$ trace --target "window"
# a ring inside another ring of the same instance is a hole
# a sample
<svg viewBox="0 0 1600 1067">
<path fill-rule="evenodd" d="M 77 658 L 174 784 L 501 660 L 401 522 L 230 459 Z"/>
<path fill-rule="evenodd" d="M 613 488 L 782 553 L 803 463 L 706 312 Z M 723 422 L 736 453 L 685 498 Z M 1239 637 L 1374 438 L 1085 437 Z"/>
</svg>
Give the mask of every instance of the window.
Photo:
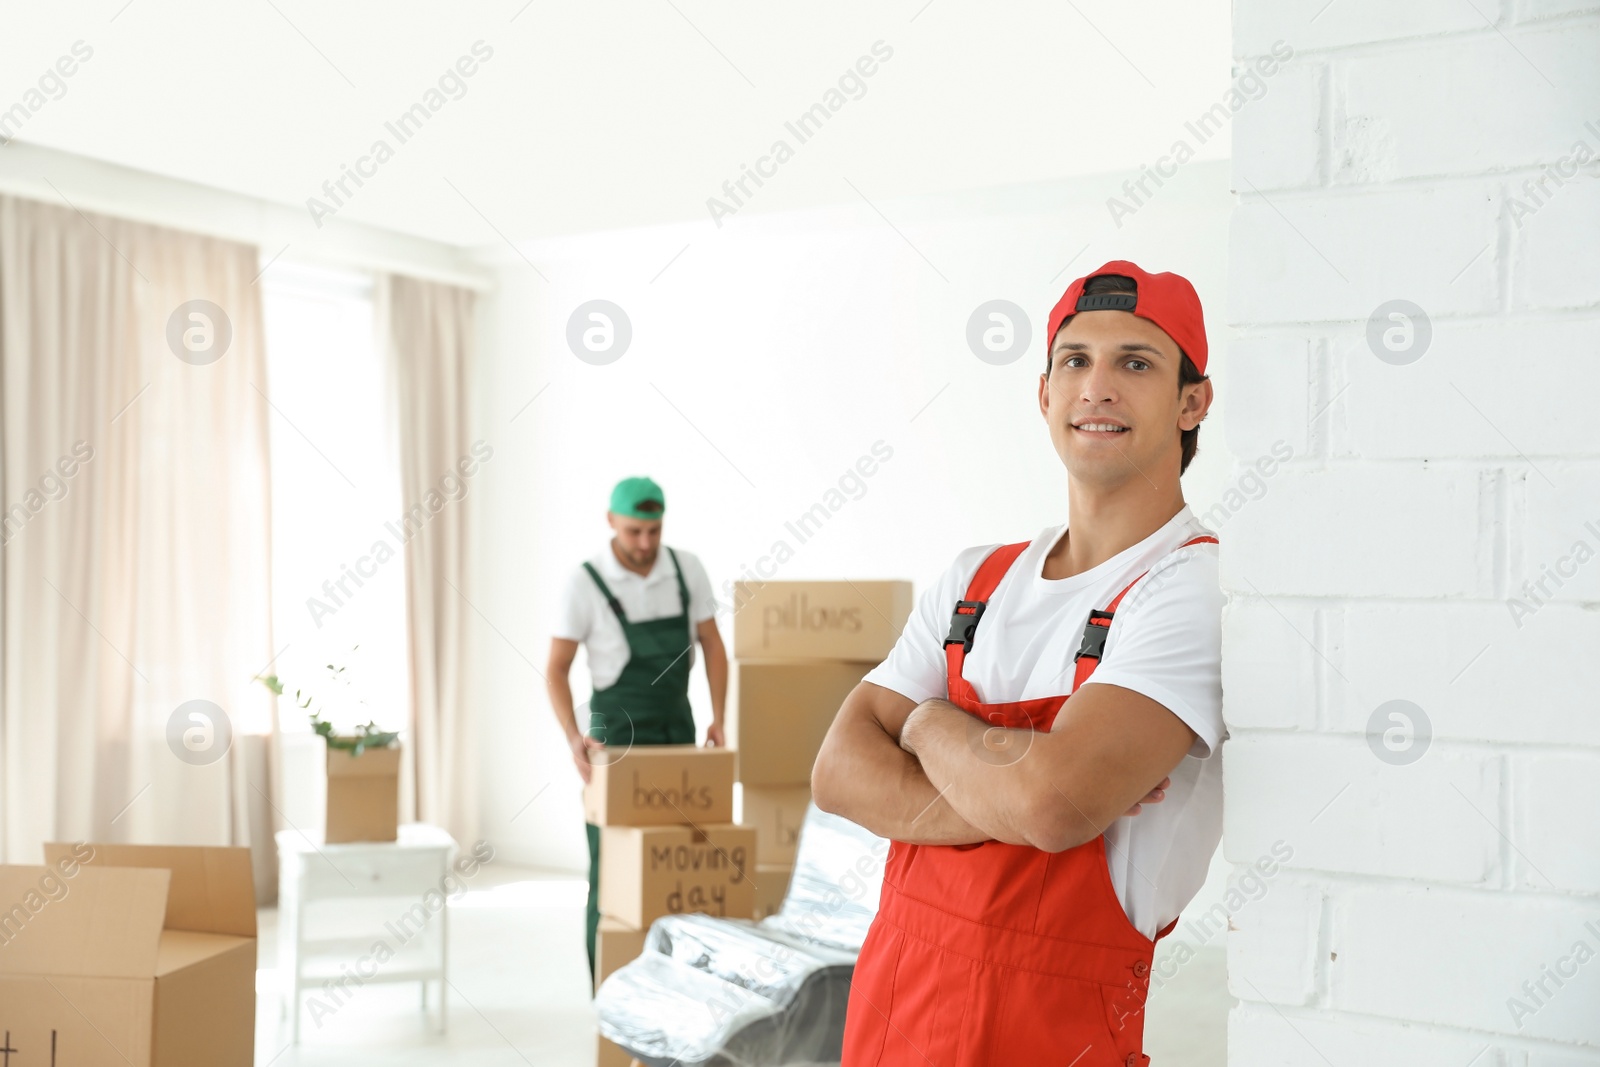
<svg viewBox="0 0 1600 1067">
<path fill-rule="evenodd" d="M 310 690 L 340 733 L 372 720 L 384 729 L 401 730 L 409 718 L 404 551 L 385 527 L 400 513 L 399 463 L 394 441 L 392 391 L 377 337 L 372 276 L 279 263 L 262 277 L 267 354 L 272 478 L 272 586 L 275 648 L 281 650 L 272 667 L 291 696 L 296 686 Z M 284 731 L 309 730 L 308 718 L 286 701 L 279 707 Z M 331 680 L 327 664 L 345 668 L 341 685 Z"/>
</svg>

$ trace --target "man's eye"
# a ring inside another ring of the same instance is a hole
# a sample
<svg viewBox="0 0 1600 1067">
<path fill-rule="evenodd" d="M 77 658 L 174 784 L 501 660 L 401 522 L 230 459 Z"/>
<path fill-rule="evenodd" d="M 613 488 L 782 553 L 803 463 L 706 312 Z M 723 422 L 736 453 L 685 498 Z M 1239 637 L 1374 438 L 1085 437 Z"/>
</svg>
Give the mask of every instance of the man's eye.
<svg viewBox="0 0 1600 1067">
<path fill-rule="evenodd" d="M 1149 369 L 1150 365 L 1147 361 L 1140 359 L 1133 359 L 1128 362 L 1128 366 L 1132 369 L 1141 371 Z"/>
</svg>

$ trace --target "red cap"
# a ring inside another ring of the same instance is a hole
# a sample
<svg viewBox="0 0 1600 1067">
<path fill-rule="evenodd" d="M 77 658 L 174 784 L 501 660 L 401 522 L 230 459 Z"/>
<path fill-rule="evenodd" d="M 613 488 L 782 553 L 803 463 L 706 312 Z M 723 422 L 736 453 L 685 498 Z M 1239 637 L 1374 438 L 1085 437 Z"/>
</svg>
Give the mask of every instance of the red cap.
<svg viewBox="0 0 1600 1067">
<path fill-rule="evenodd" d="M 1061 325 L 1076 312 L 1090 310 L 1126 310 L 1155 324 L 1172 338 L 1203 375 L 1206 370 L 1208 350 L 1201 303 L 1193 286 L 1186 278 L 1174 273 L 1150 274 L 1130 261 L 1110 261 L 1091 273 L 1073 281 L 1051 312 L 1046 336 L 1047 357 Z M 1105 274 L 1123 275 L 1136 281 L 1138 294 L 1111 293 L 1083 296 L 1087 280 Z"/>
</svg>

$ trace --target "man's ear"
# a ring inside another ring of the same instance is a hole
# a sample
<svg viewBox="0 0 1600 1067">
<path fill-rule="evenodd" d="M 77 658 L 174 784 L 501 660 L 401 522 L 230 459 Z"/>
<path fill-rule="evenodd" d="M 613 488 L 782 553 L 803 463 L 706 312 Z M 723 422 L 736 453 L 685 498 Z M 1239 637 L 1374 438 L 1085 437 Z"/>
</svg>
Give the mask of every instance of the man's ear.
<svg viewBox="0 0 1600 1067">
<path fill-rule="evenodd" d="M 1186 432 L 1199 426 L 1208 413 L 1214 399 L 1214 391 L 1211 380 L 1207 378 L 1200 382 L 1185 386 L 1179 413 L 1179 429 Z"/>
</svg>

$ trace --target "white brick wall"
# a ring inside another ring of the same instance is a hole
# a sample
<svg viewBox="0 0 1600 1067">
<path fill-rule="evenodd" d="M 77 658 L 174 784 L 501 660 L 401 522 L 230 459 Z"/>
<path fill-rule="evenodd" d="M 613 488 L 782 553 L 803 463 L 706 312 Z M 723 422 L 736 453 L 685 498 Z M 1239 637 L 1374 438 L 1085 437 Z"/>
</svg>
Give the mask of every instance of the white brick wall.
<svg viewBox="0 0 1600 1067">
<path fill-rule="evenodd" d="M 1305 1005 L 1317 998 L 1319 942 L 1325 897 L 1317 886 L 1286 881 L 1272 884 L 1260 899 L 1237 909 L 1231 916 L 1227 942 L 1230 961 L 1230 992 L 1243 999 L 1267 998 L 1279 1005 Z"/>
<path fill-rule="evenodd" d="M 1272 481 L 1268 492 L 1245 508 L 1225 527 L 1234 551 L 1222 553 L 1223 578 L 1231 587 L 1265 595 L 1343 596 L 1482 597 L 1493 595 L 1492 536 L 1474 537 L 1489 487 L 1481 471 L 1465 467 L 1438 467 L 1421 463 L 1393 464 L 1355 463 L 1310 467 L 1308 458 L 1301 469 L 1282 472 Z M 1438 539 L 1411 536 L 1422 528 L 1442 534 Z M 1376 521 L 1350 521 L 1368 515 Z"/>
<path fill-rule="evenodd" d="M 1244 470 L 1278 445 L 1292 454 L 1224 517 L 1222 574 L 1232 598 L 1225 619 L 1224 680 L 1228 721 L 1224 855 L 1240 875 L 1276 842 L 1292 851 L 1261 897 L 1235 913 L 1229 936 L 1230 1062 L 1238 1067 L 1600 1067 L 1600 435 L 1594 410 L 1600 391 L 1600 4 L 1567 0 L 1234 0 L 1235 58 L 1240 68 L 1282 42 L 1294 51 L 1263 97 L 1236 115 L 1228 319 L 1241 331 L 1230 352 L 1233 381 L 1218 381 L 1229 412 L 1228 446 Z M 1397 299 L 1421 307 L 1410 323 L 1429 344 L 1416 359 L 1372 339 L 1407 323 L 1375 314 Z M 1409 701 L 1408 720 L 1391 719 L 1392 701 Z"/>
<path fill-rule="evenodd" d="M 1272 800 L 1271 805 L 1247 803 L 1230 794 L 1225 811 L 1225 858 L 1247 862 L 1281 838 L 1295 849 L 1288 867 L 1347 872 L 1482 886 L 1502 884 L 1499 831 L 1487 821 L 1498 809 L 1502 780 L 1498 757 L 1474 752 L 1434 751 L 1408 766 L 1393 766 L 1376 759 L 1363 738 L 1276 737 L 1241 732 L 1227 746 L 1226 774 Z"/>
</svg>

